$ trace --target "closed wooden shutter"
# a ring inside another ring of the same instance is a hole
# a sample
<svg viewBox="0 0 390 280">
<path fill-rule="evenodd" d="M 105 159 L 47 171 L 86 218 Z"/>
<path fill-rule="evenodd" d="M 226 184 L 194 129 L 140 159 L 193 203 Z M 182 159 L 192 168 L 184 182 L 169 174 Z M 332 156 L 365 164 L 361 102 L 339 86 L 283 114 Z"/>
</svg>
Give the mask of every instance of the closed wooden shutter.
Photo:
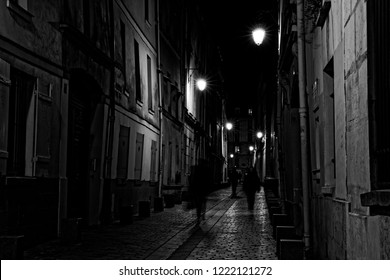
<svg viewBox="0 0 390 280">
<path fill-rule="evenodd" d="M 142 173 L 143 155 L 144 137 L 144 135 L 139 133 L 137 133 L 136 144 L 136 149 L 135 168 L 135 179 L 137 180 L 141 180 Z"/>
</svg>

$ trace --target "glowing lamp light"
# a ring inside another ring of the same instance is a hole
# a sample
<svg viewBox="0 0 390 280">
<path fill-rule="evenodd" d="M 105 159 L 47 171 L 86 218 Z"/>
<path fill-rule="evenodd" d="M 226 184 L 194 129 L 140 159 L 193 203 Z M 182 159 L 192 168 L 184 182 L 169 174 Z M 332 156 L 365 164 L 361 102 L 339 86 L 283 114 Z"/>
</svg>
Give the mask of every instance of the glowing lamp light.
<svg viewBox="0 0 390 280">
<path fill-rule="evenodd" d="M 226 124 L 226 128 L 227 130 L 231 130 L 233 128 L 233 124 L 229 122 L 227 123 Z"/>
<path fill-rule="evenodd" d="M 261 132 L 257 132 L 256 136 L 257 136 L 258 139 L 261 139 L 263 137 L 263 133 Z"/>
<path fill-rule="evenodd" d="M 256 44 L 257 45 L 259 46 L 263 42 L 265 35 L 265 30 L 261 28 L 259 28 L 255 29 L 252 33 L 253 39 Z"/>
<path fill-rule="evenodd" d="M 252 151 L 254 150 L 254 147 L 253 146 L 249 146 L 249 150 Z"/>
<path fill-rule="evenodd" d="M 234 158 L 234 154 L 230 154 L 230 158 Z"/>
<path fill-rule="evenodd" d="M 207 84 L 205 80 L 204 79 L 200 79 L 198 80 L 197 80 L 196 84 L 199 90 L 202 91 L 206 88 Z"/>
</svg>

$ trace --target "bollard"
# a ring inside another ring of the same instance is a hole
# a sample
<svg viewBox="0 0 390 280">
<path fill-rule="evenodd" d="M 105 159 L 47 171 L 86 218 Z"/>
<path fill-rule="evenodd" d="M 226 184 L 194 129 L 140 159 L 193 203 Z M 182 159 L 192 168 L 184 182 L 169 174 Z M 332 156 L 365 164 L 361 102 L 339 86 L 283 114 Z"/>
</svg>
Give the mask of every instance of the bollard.
<svg viewBox="0 0 390 280">
<path fill-rule="evenodd" d="M 296 235 L 294 226 L 276 226 L 276 240 L 277 248 L 276 246 L 277 252 L 276 252 L 279 259 L 280 256 L 280 240 L 283 239 L 293 239 L 297 240 L 300 239 L 299 236 Z"/>
<path fill-rule="evenodd" d="M 272 219 L 273 233 L 273 237 L 276 238 L 276 227 L 279 226 L 288 226 L 292 225 L 292 222 L 290 220 L 288 215 L 286 214 L 274 214 L 272 215 Z"/>
</svg>

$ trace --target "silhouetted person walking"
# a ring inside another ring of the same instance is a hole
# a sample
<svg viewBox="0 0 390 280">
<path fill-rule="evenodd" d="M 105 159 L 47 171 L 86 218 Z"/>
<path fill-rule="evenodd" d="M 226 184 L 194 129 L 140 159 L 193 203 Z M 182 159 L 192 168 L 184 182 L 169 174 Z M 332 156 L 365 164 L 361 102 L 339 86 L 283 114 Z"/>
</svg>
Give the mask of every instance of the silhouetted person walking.
<svg viewBox="0 0 390 280">
<path fill-rule="evenodd" d="M 196 207 L 198 222 L 201 218 L 205 219 L 204 214 L 206 207 L 206 197 L 209 185 L 211 180 L 207 166 L 207 163 L 204 159 L 199 160 L 199 164 L 191 167 L 190 182 L 190 191 Z"/>
<path fill-rule="evenodd" d="M 244 178 L 243 189 L 247 197 L 248 209 L 249 210 L 253 210 L 254 208 L 255 197 L 255 193 L 260 190 L 260 181 L 257 175 L 256 171 L 252 166 Z"/>
<path fill-rule="evenodd" d="M 236 198 L 237 197 L 237 193 L 236 193 L 239 177 L 239 175 L 236 169 L 233 169 L 231 172 L 230 177 L 230 179 L 229 177 L 232 187 L 232 192 L 231 196 L 232 198 Z"/>
</svg>

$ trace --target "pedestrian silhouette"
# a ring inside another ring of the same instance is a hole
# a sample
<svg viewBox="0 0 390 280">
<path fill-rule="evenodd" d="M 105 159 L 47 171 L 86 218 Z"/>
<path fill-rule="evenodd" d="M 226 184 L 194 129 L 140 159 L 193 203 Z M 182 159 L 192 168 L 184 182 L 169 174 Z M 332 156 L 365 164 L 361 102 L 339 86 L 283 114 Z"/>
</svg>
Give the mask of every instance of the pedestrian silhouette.
<svg viewBox="0 0 390 280">
<path fill-rule="evenodd" d="M 210 177 L 209 172 L 207 167 L 207 163 L 205 160 L 201 159 L 197 165 L 191 167 L 190 182 L 190 192 L 194 203 L 196 207 L 197 218 L 199 222 L 201 218 L 205 220 L 206 200 L 206 196 L 208 192 L 208 188 L 210 183 Z"/>
<path fill-rule="evenodd" d="M 231 196 L 232 198 L 236 198 L 237 197 L 237 193 L 236 193 L 239 177 L 239 175 L 236 169 L 233 169 L 229 177 L 231 184 L 232 188 L 232 192 Z"/>
<path fill-rule="evenodd" d="M 253 210 L 254 208 L 255 196 L 256 192 L 260 190 L 260 181 L 257 175 L 256 170 L 252 167 L 251 167 L 245 176 L 243 185 L 243 189 L 247 197 L 248 210 Z"/>
</svg>

